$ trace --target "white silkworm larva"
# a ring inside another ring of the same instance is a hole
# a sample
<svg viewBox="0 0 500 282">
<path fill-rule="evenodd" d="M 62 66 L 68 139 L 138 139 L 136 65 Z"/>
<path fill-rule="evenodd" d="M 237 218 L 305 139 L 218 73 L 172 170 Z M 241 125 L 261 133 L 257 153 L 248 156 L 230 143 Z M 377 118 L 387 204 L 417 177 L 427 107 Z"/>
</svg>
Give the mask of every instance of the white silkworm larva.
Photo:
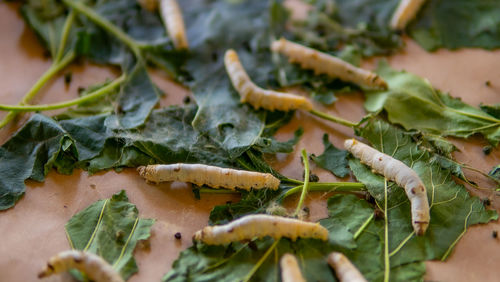
<svg viewBox="0 0 500 282">
<path fill-rule="evenodd" d="M 312 223 L 290 218 L 261 214 L 248 215 L 224 225 L 212 226 L 208 226 L 198 231 L 194 235 L 194 240 L 201 241 L 206 244 L 211 245 L 220 245 L 232 242 L 246 240 L 250 240 L 256 237 L 261 238 L 268 236 L 277 239 L 284 237 L 289 238 L 294 241 L 299 237 L 304 238 L 312 238 L 324 240 L 328 240 L 328 230 L 318 223 Z"/>
<path fill-rule="evenodd" d="M 224 61 L 226 70 L 234 87 L 240 95 L 242 103 L 248 103 L 257 109 L 261 108 L 273 111 L 276 110 L 287 111 L 296 109 L 311 110 L 313 107 L 312 103 L 304 97 L 300 96 L 261 88 L 252 82 L 241 64 L 237 54 L 235 51 L 230 49 L 226 51 Z"/>
<path fill-rule="evenodd" d="M 311 48 L 280 38 L 282 39 L 274 41 L 271 45 L 272 51 L 281 53 L 287 56 L 292 63 L 298 63 L 303 69 L 311 69 L 317 74 L 325 74 L 331 77 L 335 78 L 372 88 L 376 88 L 387 89 L 387 84 L 381 77 L 374 73 L 364 69 L 359 68 L 344 61 L 338 58 Z"/>
<path fill-rule="evenodd" d="M 414 19 L 422 6 L 425 2 L 425 0 L 400 0 L 399 4 L 392 17 L 390 24 L 391 28 L 398 30 L 404 30 L 409 22 Z"/>
<path fill-rule="evenodd" d="M 215 188 L 224 188 L 233 190 L 237 187 L 245 190 L 266 188 L 266 187 L 274 190 L 278 189 L 281 181 L 272 175 L 273 174 L 224 168 L 200 164 L 188 164 L 178 163 L 167 165 L 154 165 L 142 166 L 138 168 L 139 174 L 148 181 L 156 183 L 160 182 L 169 181 L 189 182 L 200 186 L 205 185 Z"/>
<path fill-rule="evenodd" d="M 45 268 L 39 273 L 38 277 L 41 278 L 67 271 L 71 269 L 76 269 L 85 273 L 92 281 L 101 282 L 125 282 L 120 275 L 109 263 L 99 256 L 92 253 L 75 250 L 66 250 L 50 258 Z"/>
<path fill-rule="evenodd" d="M 412 169 L 402 162 L 367 145 L 354 139 L 349 139 L 344 142 L 344 147 L 363 163 L 371 167 L 373 171 L 382 175 L 389 180 L 396 182 L 400 186 L 404 188 L 407 196 L 410 201 L 411 205 L 412 222 L 413 228 L 417 235 L 423 235 L 428 227 L 430 219 L 429 211 L 429 207 L 426 189 L 418 175 Z"/>
<path fill-rule="evenodd" d="M 302 275 L 301 271 L 296 258 L 295 256 L 289 253 L 285 253 L 280 260 L 281 272 L 281 278 L 282 282 L 306 282 L 306 281 Z"/>
<path fill-rule="evenodd" d="M 162 20 L 163 20 L 168 33 L 172 40 L 176 49 L 186 49 L 189 47 L 187 38 L 185 30 L 184 22 L 181 10 L 176 0 L 160 0 L 160 12 Z"/>
<path fill-rule="evenodd" d="M 349 260 L 346 256 L 341 253 L 336 252 L 332 252 L 327 259 L 329 265 L 334 269 L 337 276 L 341 282 L 368 282 L 364 277 L 359 271 Z"/>
</svg>

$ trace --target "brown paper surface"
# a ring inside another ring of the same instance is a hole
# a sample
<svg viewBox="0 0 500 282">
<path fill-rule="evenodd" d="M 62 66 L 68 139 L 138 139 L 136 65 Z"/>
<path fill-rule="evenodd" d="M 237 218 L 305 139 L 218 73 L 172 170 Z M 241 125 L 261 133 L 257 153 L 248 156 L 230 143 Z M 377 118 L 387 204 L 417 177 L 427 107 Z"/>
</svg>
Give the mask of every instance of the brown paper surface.
<svg viewBox="0 0 500 282">
<path fill-rule="evenodd" d="M 69 247 L 64 230 L 65 223 L 76 213 L 99 199 L 107 198 L 122 189 L 126 190 L 131 202 L 136 205 L 142 217 L 156 219 L 149 245 L 139 245 L 135 254 L 140 271 L 128 281 L 158 281 L 168 271 L 179 252 L 191 245 L 191 237 L 194 232 L 207 224 L 209 212 L 214 205 L 224 204 L 227 200 L 237 201 L 239 197 L 228 195 L 202 195 L 201 201 L 194 198 L 189 185 L 181 183 L 163 184 L 155 186 L 146 184 L 133 169 L 125 169 L 122 173 L 103 172 L 90 176 L 84 171 L 77 170 L 70 176 L 60 175 L 52 170 L 43 184 L 27 180 L 26 194 L 15 207 L 0 213 L 0 281 L 37 281 L 36 274 L 50 256 Z M 396 69 L 404 69 L 427 78 L 438 89 L 446 91 L 472 105 L 500 102 L 500 51 L 470 50 L 451 51 L 443 50 L 429 54 L 408 39 L 405 50 L 389 59 L 390 64 Z M 42 48 L 33 33 L 24 24 L 17 11 L 17 5 L 0 3 L 0 103 L 16 104 L 39 77 L 50 65 L 50 59 L 44 58 Z M 428 262 L 426 279 L 436 281 L 499 281 L 500 239 L 492 239 L 492 230 L 500 230 L 498 222 L 470 228 L 459 242 L 447 262 Z M 288 177 L 299 179 L 302 175 L 299 153 L 303 147 L 310 153 L 322 153 L 321 136 L 326 132 L 335 146 L 342 147 L 342 140 L 354 136 L 351 129 L 320 120 L 298 110 L 292 122 L 278 132 L 277 138 L 283 140 L 291 137 L 294 130 L 301 126 L 306 130 L 294 153 L 289 155 L 279 154 L 277 158 L 269 160 L 275 168 Z M 77 97 L 77 88 L 102 81 L 107 77 L 116 77 L 117 71 L 108 68 L 85 63 L 78 65 L 72 65 L 63 72 L 72 71 L 74 81 L 66 87 L 61 76 L 46 85 L 32 103 L 51 103 Z M 461 152 L 455 154 L 458 160 L 486 172 L 500 162 L 500 152 L 497 147 L 489 156 L 483 156 L 482 147 L 488 144 L 481 137 L 474 137 L 469 140 L 454 140 Z M 317 105 L 321 109 L 349 120 L 358 120 L 365 113 L 362 107 L 363 96 L 359 94 L 342 95 L 333 106 L 327 108 Z M 154 80 L 168 96 L 162 100 L 161 105 L 179 104 L 189 92 L 169 80 L 161 73 L 155 73 Z M 326 216 L 326 199 L 331 194 L 311 193 L 306 203 L 311 209 L 310 220 L 317 220 Z M 26 119 L 28 115 L 23 115 L 17 122 L 0 131 L 0 144 L 4 143 L 9 137 Z M 324 181 L 336 181 L 335 177 L 313 165 L 312 170 Z M 475 174 L 467 173 L 469 177 L 483 187 L 494 187 L 492 183 Z M 71 281 L 68 275 L 50 277 L 46 281 Z M 482 197 L 493 196 L 489 193 L 468 187 L 473 193 Z M 298 197 L 291 197 L 286 204 L 292 209 Z M 494 199 L 492 207 L 499 210 L 500 201 Z M 182 239 L 177 241 L 173 235 L 181 231 Z M 491 81 L 491 88 L 485 85 L 485 81 Z"/>
</svg>

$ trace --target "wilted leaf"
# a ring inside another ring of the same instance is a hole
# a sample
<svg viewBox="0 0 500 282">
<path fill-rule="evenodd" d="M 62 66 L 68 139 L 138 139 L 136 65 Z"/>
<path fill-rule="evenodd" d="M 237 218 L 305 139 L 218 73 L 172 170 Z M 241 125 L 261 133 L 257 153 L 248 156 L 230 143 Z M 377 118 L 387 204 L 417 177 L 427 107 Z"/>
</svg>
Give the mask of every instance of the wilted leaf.
<svg viewBox="0 0 500 282">
<path fill-rule="evenodd" d="M 452 136 L 466 138 L 478 132 L 487 138 L 495 147 L 500 141 L 500 120 L 455 98 L 435 90 L 427 80 L 406 72 L 393 70 L 386 62 L 382 62 L 376 71 L 389 83 L 389 89 L 385 91 L 373 91 L 367 92 L 367 99 L 364 107 L 371 112 L 386 111 L 390 122 L 401 125 L 407 129 L 414 129 L 443 136 Z"/>
<path fill-rule="evenodd" d="M 329 142 L 329 138 L 328 134 L 323 134 L 323 143 L 325 148 L 324 153 L 318 156 L 311 155 L 311 159 L 320 167 L 329 171 L 335 175 L 339 177 L 346 177 L 349 173 L 347 156 L 348 152 L 344 150 L 337 149 L 334 145 Z"/>
<path fill-rule="evenodd" d="M 139 241 L 148 239 L 150 236 L 150 229 L 154 222 L 154 219 L 143 219 L 139 217 L 137 208 L 129 202 L 124 189 L 122 191 L 114 195 L 109 199 L 98 201 L 73 216 L 68 222 L 65 227 L 69 242 L 72 249 L 88 251 L 96 254 L 102 257 L 113 266 L 114 269 L 126 280 L 138 270 L 133 254 L 136 245 Z"/>
</svg>

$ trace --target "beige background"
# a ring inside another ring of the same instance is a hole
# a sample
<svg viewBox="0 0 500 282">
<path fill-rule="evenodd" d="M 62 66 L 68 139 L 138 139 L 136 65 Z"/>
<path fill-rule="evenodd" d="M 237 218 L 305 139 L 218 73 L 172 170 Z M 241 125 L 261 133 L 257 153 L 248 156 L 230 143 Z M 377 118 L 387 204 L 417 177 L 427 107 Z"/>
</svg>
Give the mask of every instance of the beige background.
<svg viewBox="0 0 500 282">
<path fill-rule="evenodd" d="M 223 204 L 228 200 L 237 201 L 237 197 L 228 195 L 202 195 L 202 200 L 195 200 L 189 186 L 183 183 L 148 185 L 137 175 L 134 169 L 126 169 L 122 173 L 102 172 L 89 177 L 85 171 L 76 171 L 70 176 L 59 175 L 52 170 L 44 183 L 28 181 L 26 194 L 14 208 L 0 212 L 0 281 L 37 281 L 36 274 L 49 256 L 69 248 L 64 231 L 64 224 L 76 213 L 98 199 L 106 198 L 125 188 L 131 202 L 137 205 L 142 217 L 157 219 L 149 244 L 141 244 L 135 252 L 140 271 L 128 281 L 158 281 L 168 270 L 180 251 L 191 245 L 190 237 L 194 232 L 207 224 L 209 212 L 214 205 Z M 428 78 L 435 87 L 452 94 L 473 105 L 500 102 L 500 51 L 491 52 L 482 50 L 441 51 L 430 54 L 408 39 L 406 50 L 388 59 L 394 68 L 402 68 Z M 24 24 L 17 11 L 17 5 L 0 3 L 0 103 L 15 104 L 50 65 L 50 60 L 43 57 L 43 49 L 32 32 Z M 500 230 L 500 224 L 496 223 L 471 228 L 462 239 L 447 262 L 429 262 L 426 279 L 444 281 L 498 281 L 500 277 L 500 241 L 491 237 L 492 230 Z M 296 148 L 296 153 L 289 155 L 281 155 L 269 161 L 286 176 L 298 179 L 302 174 L 298 151 L 306 147 L 310 153 L 322 153 L 321 135 L 325 132 L 329 133 L 331 142 L 340 147 L 343 139 L 354 136 L 351 129 L 323 121 L 299 111 L 291 123 L 278 132 L 278 139 L 288 139 L 299 125 L 304 127 L 306 133 Z M 78 86 L 85 86 L 116 76 L 117 72 L 107 68 L 85 63 L 68 67 L 73 74 L 73 81 L 69 87 L 65 86 L 62 78 L 58 78 L 47 84 L 35 99 L 35 103 L 48 103 L 65 100 L 76 97 Z M 500 161 L 500 152 L 497 147 L 489 156 L 483 156 L 482 147 L 487 144 L 483 139 L 476 137 L 468 141 L 454 140 L 461 152 L 455 154 L 457 159 L 487 172 Z M 323 110 L 354 121 L 359 119 L 364 113 L 362 106 L 363 97 L 359 94 L 340 96 L 336 104 Z M 179 104 L 189 92 L 170 81 L 161 73 L 155 73 L 155 82 L 169 95 L 161 101 L 162 105 Z M 326 215 L 326 200 L 330 194 L 316 193 L 309 195 L 306 203 L 313 209 L 309 220 L 318 220 Z M 4 143 L 9 137 L 26 119 L 26 114 L 15 123 L 0 131 L 0 144 Z M 470 172 L 469 177 L 482 187 L 491 188 L 494 184 Z M 322 181 L 335 181 L 334 176 L 313 166 L 313 172 L 319 175 Z M 471 188 L 472 193 L 493 197 L 492 193 Z M 298 200 L 293 196 L 286 204 L 291 208 Z M 176 232 L 181 232 L 183 236 L 181 241 L 173 239 Z M 59 276 L 46 280 L 59 281 L 69 278 Z M 499 210 L 500 202 L 495 198 L 493 207 Z M 487 80 L 491 80 L 491 87 L 484 86 Z"/>
</svg>

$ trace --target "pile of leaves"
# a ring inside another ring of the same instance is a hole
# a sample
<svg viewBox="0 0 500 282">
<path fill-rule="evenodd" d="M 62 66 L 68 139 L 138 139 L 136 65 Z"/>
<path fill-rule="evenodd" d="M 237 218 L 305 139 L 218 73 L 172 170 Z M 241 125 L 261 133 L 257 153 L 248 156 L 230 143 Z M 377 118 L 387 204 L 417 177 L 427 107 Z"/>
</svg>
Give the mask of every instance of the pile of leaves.
<svg viewBox="0 0 500 282">
<path fill-rule="evenodd" d="M 268 212 L 302 185 L 302 181 L 288 179 L 272 169 L 265 161 L 266 154 L 290 153 L 302 134 L 299 128 L 291 140 L 281 143 L 273 138 L 274 133 L 291 119 L 293 113 L 260 111 L 241 103 L 226 74 L 223 62 L 224 51 L 235 49 L 253 81 L 265 88 L 300 86 L 321 103 L 332 104 L 336 94 L 351 91 L 358 86 L 303 70 L 268 50 L 272 41 L 283 36 L 359 64 L 362 57 L 390 54 L 402 47 L 401 36 L 388 28 L 388 23 L 398 1 L 364 0 L 349 1 L 315 0 L 308 18 L 291 24 L 290 14 L 279 0 L 237 1 L 213 0 L 181 0 L 190 46 L 190 50 L 175 50 L 157 12 L 145 10 L 135 0 L 47 1 L 26 1 L 21 7 L 22 15 L 54 59 L 54 66 L 77 59 L 119 67 L 122 73 L 119 88 L 106 90 L 108 95 L 97 100 L 87 101 L 55 117 L 36 114 L 0 148 L 0 209 L 7 209 L 15 205 L 25 192 L 24 180 L 42 181 L 52 168 L 69 175 L 76 168 L 90 172 L 159 163 L 198 163 L 272 173 L 283 181 L 280 189 L 242 192 L 241 202 L 214 207 L 210 217 L 210 224 L 220 224 L 248 214 Z M 436 90 L 425 80 L 409 73 L 394 70 L 382 62 L 377 71 L 390 85 L 387 91 L 366 91 L 365 107 L 372 115 L 352 128 L 374 147 L 411 166 L 425 183 L 431 208 L 431 223 L 425 236 L 415 236 L 411 225 L 410 205 L 403 189 L 377 175 L 346 152 L 333 147 L 326 134 L 323 139 L 325 152 L 310 159 L 341 178 L 353 173 L 360 183 L 356 187 L 372 197 L 372 202 L 350 194 L 338 194 L 328 199 L 328 217 L 319 222 L 331 232 L 327 243 L 311 239 L 300 239 L 294 242 L 284 238 L 276 242 L 268 238 L 223 246 L 208 246 L 198 242 L 183 252 L 162 280 L 279 280 L 279 257 L 286 252 L 297 254 L 303 274 L 309 280 L 334 281 L 335 277 L 325 261 L 326 255 L 335 250 L 345 253 L 369 280 L 420 280 L 425 273 L 424 260 L 446 259 L 469 226 L 498 219 L 497 212 L 486 210 L 478 198 L 470 196 L 465 187 L 455 182 L 453 176 L 461 177 L 461 167 L 450 156 L 455 147 L 439 135 L 466 138 L 479 132 L 495 147 L 500 141 L 499 105 L 483 105 L 478 109 Z M 131 254 L 137 241 L 147 239 L 153 220 L 139 219 L 135 208 L 122 192 L 109 199 L 97 202 L 71 219 L 67 226 L 71 247 L 101 254 L 126 279 L 138 270 Z M 408 28 L 408 33 L 427 49 L 469 47 L 498 48 L 498 3 L 478 0 L 449 4 L 445 1 L 430 0 Z M 196 102 L 156 109 L 159 100 L 163 94 L 152 81 L 148 72 L 149 67 L 159 68 L 192 91 Z M 82 97 L 105 88 L 113 82 L 107 81 L 81 92 Z M 450 25 L 467 8 L 471 16 L 460 22 L 460 28 Z M 93 241 L 93 232 L 100 223 L 110 226 L 111 230 L 101 230 Z M 500 181 L 497 167 L 489 174 Z"/>
</svg>

